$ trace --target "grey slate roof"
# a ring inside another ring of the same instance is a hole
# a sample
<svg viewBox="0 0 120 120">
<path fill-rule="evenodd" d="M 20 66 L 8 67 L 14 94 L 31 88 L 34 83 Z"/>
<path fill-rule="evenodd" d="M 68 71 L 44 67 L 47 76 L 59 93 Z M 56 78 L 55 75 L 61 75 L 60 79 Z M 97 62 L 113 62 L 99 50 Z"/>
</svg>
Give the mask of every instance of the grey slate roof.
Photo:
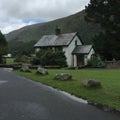
<svg viewBox="0 0 120 120">
<path fill-rule="evenodd" d="M 69 44 L 73 39 L 77 33 L 75 32 L 76 33 L 71 33 L 63 34 L 56 36 L 58 35 L 46 35 L 41 38 L 34 46 L 35 47 L 41 47 L 56 46 L 68 46 Z"/>
<path fill-rule="evenodd" d="M 88 54 L 92 48 L 92 45 L 79 45 L 77 46 L 76 46 L 72 53 L 75 54 Z"/>
</svg>

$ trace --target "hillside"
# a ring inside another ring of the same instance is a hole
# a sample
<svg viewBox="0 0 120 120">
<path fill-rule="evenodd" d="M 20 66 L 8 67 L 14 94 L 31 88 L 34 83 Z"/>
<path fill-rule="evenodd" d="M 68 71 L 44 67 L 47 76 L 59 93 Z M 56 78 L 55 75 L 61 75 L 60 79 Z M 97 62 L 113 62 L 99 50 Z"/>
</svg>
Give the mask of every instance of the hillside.
<svg viewBox="0 0 120 120">
<path fill-rule="evenodd" d="M 33 52 L 33 46 L 43 35 L 50 34 L 54 34 L 56 26 L 60 26 L 62 30 L 62 33 L 77 32 L 81 37 L 84 43 L 89 44 L 92 42 L 92 37 L 96 34 L 101 31 L 100 26 L 96 24 L 88 23 L 84 20 L 84 18 L 85 12 L 83 11 L 80 12 L 75 14 L 64 18 L 59 19 L 45 23 L 41 23 L 28 26 L 22 28 L 18 30 L 12 32 L 6 35 L 6 38 L 9 44 L 10 52 L 15 53 L 26 52 L 28 53 Z M 26 49 L 23 49 L 24 48 Z"/>
</svg>

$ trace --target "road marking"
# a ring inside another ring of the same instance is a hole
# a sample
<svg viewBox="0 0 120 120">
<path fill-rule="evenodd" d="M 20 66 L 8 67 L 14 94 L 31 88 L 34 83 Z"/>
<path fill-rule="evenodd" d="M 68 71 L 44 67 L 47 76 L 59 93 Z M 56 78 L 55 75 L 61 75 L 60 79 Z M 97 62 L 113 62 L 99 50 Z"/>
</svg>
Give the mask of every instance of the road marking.
<svg viewBox="0 0 120 120">
<path fill-rule="evenodd" d="M 9 82 L 7 81 L 0 81 L 0 84 L 3 84 Z"/>
<path fill-rule="evenodd" d="M 4 71 L 11 72 L 13 71 L 13 68 L 3 68 Z"/>
</svg>

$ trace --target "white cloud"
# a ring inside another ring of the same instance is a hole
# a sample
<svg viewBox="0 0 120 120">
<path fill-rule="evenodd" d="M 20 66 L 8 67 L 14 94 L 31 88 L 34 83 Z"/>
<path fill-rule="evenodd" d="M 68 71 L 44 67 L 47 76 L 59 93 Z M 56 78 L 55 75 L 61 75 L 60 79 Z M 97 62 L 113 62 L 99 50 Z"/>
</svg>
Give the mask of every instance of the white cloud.
<svg viewBox="0 0 120 120">
<path fill-rule="evenodd" d="M 85 5 L 87 5 L 89 1 L 90 0 L 0 0 L 0 29 L 1 29 L 3 33 L 7 33 L 15 29 L 17 29 L 26 25 L 32 24 L 31 22 L 29 23 L 24 23 L 23 19 L 40 19 L 51 20 L 67 16 L 75 13 L 84 9 Z"/>
<path fill-rule="evenodd" d="M 8 33 L 12 31 L 23 27 L 29 25 L 35 24 L 36 23 L 31 21 L 26 23 L 21 20 L 17 19 L 19 20 L 14 19 L 13 18 L 11 22 L 10 20 L 7 24 L 6 22 L 4 23 L 3 24 L 1 28 L 2 28 L 2 33 Z"/>
</svg>

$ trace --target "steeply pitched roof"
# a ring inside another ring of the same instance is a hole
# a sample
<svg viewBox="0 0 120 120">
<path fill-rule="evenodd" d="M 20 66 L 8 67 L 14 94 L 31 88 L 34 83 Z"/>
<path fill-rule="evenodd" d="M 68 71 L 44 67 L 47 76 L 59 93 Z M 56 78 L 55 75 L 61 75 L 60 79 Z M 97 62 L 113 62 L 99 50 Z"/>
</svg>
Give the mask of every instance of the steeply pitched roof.
<svg viewBox="0 0 120 120">
<path fill-rule="evenodd" d="M 92 48 L 92 45 L 79 45 L 77 46 L 76 46 L 72 53 L 75 54 L 88 54 Z"/>
<path fill-rule="evenodd" d="M 56 46 L 68 46 L 73 39 L 77 33 L 76 32 L 74 33 L 70 33 L 58 35 L 46 35 L 41 38 L 34 46 L 35 47 L 41 47 Z"/>
</svg>

